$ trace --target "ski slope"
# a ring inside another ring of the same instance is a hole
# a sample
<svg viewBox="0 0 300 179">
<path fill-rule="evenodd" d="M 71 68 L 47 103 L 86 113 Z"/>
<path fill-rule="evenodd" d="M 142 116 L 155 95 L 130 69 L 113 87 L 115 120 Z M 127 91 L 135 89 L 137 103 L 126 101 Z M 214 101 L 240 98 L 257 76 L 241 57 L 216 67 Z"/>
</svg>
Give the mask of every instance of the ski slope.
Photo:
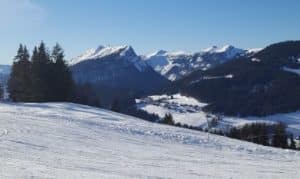
<svg viewBox="0 0 300 179">
<path fill-rule="evenodd" d="M 127 178 L 265 178 L 298 178 L 300 174 L 300 153 L 295 151 L 277 149 L 217 136 L 195 131 L 147 122 L 139 119 L 91 107 L 66 103 L 22 104 L 0 103 L 0 178 Z"/>
</svg>

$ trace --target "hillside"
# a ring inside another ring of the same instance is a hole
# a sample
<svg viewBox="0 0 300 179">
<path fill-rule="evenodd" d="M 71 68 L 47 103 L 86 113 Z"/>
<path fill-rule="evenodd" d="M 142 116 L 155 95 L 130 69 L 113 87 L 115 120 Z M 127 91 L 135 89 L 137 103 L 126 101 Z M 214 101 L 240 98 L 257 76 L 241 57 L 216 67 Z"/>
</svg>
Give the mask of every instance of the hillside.
<svg viewBox="0 0 300 179">
<path fill-rule="evenodd" d="M 255 115 L 262 116 L 279 113 L 293 112 L 300 109 L 300 77 L 298 73 L 300 66 L 300 41 L 288 41 L 271 45 L 253 55 L 241 57 L 205 71 L 199 71 L 195 72 L 178 82 L 174 84 L 172 90 L 176 89 L 187 95 L 192 96 L 204 102 L 210 104 L 204 109 L 217 113 L 222 113 L 227 115 L 244 116 Z"/>
<path fill-rule="evenodd" d="M 300 152 L 284 150 L 265 147 L 249 143 L 185 129 L 150 123 L 129 116 L 123 115 L 100 109 L 67 103 L 24 104 L 0 103 L 0 161 L 0 178 L 125 178 L 273 178 L 297 178 L 300 173 L 298 167 L 300 163 Z"/>
</svg>

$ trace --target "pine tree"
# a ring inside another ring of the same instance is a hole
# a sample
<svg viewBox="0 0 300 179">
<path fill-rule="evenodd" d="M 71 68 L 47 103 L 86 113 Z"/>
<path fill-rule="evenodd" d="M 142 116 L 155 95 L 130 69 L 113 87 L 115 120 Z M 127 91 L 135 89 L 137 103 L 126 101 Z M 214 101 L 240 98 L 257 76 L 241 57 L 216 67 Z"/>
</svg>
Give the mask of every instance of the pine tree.
<svg viewBox="0 0 300 179">
<path fill-rule="evenodd" d="M 71 72 L 68 67 L 67 63 L 64 59 L 64 52 L 62 48 L 61 48 L 59 44 L 56 44 L 53 48 L 51 56 L 52 62 L 53 62 L 52 71 L 51 85 L 53 89 L 53 100 L 56 101 L 64 101 L 68 100 L 72 91 L 74 85 Z"/>
<path fill-rule="evenodd" d="M 51 71 L 51 63 L 50 56 L 45 45 L 42 41 L 39 47 L 34 49 L 31 61 L 32 61 L 32 66 L 33 82 L 32 89 L 35 96 L 34 101 L 38 102 L 42 102 L 49 101 L 49 99 L 51 95 L 51 87 L 49 83 L 50 79 Z"/>
<path fill-rule="evenodd" d="M 277 147 L 283 148 L 287 148 L 288 146 L 287 142 L 286 127 L 283 123 L 278 123 L 280 124 L 275 125 L 274 129 L 274 133 L 272 139 L 272 146 Z"/>
<path fill-rule="evenodd" d="M 12 67 L 12 71 L 10 75 L 10 78 L 8 82 L 8 89 L 10 96 L 10 98 L 14 101 L 22 101 L 27 102 L 32 100 L 32 95 L 31 97 L 32 92 L 30 87 L 32 83 L 31 69 L 32 65 L 30 61 L 29 60 L 29 54 L 27 48 L 21 44 L 20 45 L 17 54 L 14 59 L 14 62 Z"/>
</svg>

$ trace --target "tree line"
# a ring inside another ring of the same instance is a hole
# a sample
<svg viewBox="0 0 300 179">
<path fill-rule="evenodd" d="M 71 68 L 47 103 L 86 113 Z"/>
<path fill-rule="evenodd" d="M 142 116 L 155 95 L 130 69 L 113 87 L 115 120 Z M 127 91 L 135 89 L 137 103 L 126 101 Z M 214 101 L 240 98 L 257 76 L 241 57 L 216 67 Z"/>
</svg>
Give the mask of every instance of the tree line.
<svg viewBox="0 0 300 179">
<path fill-rule="evenodd" d="M 229 137 L 247 141 L 267 146 L 271 146 L 281 148 L 285 148 L 296 149 L 296 144 L 294 138 L 292 134 L 288 135 L 287 131 L 286 130 L 286 125 L 280 122 L 280 123 L 270 125 L 263 123 L 257 123 L 247 124 L 242 127 L 235 127 L 231 129 L 228 135 Z"/>
<path fill-rule="evenodd" d="M 286 125 L 281 122 L 275 124 L 257 123 L 246 124 L 240 127 L 232 127 L 229 131 L 225 133 L 219 130 L 210 130 L 204 129 L 200 127 L 195 127 L 184 124 L 176 123 L 173 118 L 172 114 L 167 113 L 163 118 L 157 121 L 160 123 L 179 127 L 186 128 L 194 130 L 207 132 L 212 133 L 217 135 L 221 135 L 229 137 L 254 143 L 266 146 L 270 146 L 280 148 L 285 148 L 295 150 L 300 150 L 296 145 L 296 142 L 292 133 L 290 135 L 286 130 Z"/>
<path fill-rule="evenodd" d="M 26 46 L 20 44 L 19 48 L 13 62 L 12 69 L 8 83 L 8 90 L 10 99 L 16 102 L 39 102 L 62 101 L 67 101 L 71 100 L 72 92 L 74 88 L 74 84 L 71 72 L 64 58 L 64 52 L 60 45 L 56 44 L 50 53 L 43 41 L 36 47 L 34 47 L 31 57 Z"/>
</svg>

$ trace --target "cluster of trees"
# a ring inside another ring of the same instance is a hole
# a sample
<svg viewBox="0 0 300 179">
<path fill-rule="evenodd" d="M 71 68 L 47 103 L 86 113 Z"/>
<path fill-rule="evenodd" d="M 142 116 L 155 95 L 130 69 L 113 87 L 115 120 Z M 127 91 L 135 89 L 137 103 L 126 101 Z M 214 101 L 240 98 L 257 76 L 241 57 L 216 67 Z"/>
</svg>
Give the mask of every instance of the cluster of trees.
<svg viewBox="0 0 300 179">
<path fill-rule="evenodd" d="M 64 58 L 64 52 L 60 45 L 56 44 L 50 53 L 43 42 L 41 42 L 39 46 L 34 48 L 31 57 L 26 47 L 21 44 L 19 48 L 16 56 L 15 56 L 9 81 L 8 82 L 8 91 L 11 99 L 16 102 L 37 102 L 60 101 L 67 101 L 71 99 L 72 92 L 74 85 L 72 75 Z"/>
<path fill-rule="evenodd" d="M 211 130 L 205 129 L 205 130 L 200 127 L 195 127 L 184 124 L 176 123 L 173 118 L 172 114 L 168 113 L 161 119 L 157 116 L 151 116 L 157 120 L 149 120 L 153 122 L 158 122 L 163 124 L 175 126 L 194 130 L 207 132 L 219 135 L 225 136 L 258 144 L 280 148 L 286 148 L 295 150 L 300 148 L 297 148 L 295 140 L 292 134 L 288 134 L 286 130 L 286 126 L 284 123 L 272 124 L 272 125 L 264 123 L 255 123 L 247 124 L 241 127 L 233 127 L 228 133 L 224 133 L 219 130 Z M 220 120 L 220 117 L 216 117 L 216 119 Z M 141 116 L 136 116 L 139 117 Z"/>
<path fill-rule="evenodd" d="M 293 135 L 288 135 L 286 131 L 286 126 L 282 123 L 275 124 L 271 125 L 269 125 L 262 123 L 253 123 L 251 124 L 247 124 L 242 127 L 238 128 L 236 127 L 232 128 L 228 135 L 230 137 L 255 143 L 267 146 L 271 146 L 275 147 L 284 148 L 296 149 L 296 145 L 294 140 Z"/>
</svg>

